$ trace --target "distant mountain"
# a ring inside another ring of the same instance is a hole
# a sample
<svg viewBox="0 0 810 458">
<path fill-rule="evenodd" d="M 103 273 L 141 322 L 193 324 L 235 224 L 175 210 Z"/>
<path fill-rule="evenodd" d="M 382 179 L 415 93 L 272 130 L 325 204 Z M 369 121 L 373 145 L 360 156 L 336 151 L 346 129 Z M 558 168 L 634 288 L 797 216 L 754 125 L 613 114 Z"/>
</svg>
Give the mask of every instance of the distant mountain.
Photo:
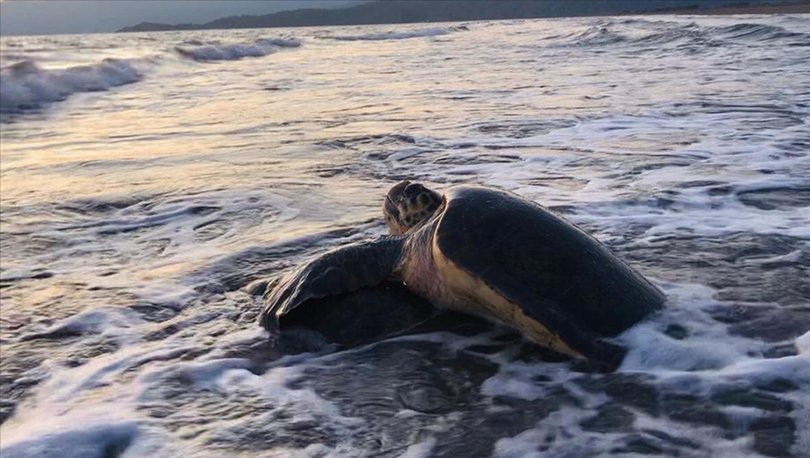
<svg viewBox="0 0 810 458">
<path fill-rule="evenodd" d="M 410 0 L 377 0 L 341 9 L 301 9 L 264 15 L 227 17 L 202 24 L 164 24 L 144 22 L 134 26 L 122 28 L 116 32 L 251 28 L 346 25 L 383 24 L 508 19 L 602 15 L 655 12 L 665 10 L 690 10 L 733 6 L 768 5 L 779 4 L 810 5 L 810 0 L 646 0 L 642 2 L 634 0 Z"/>
</svg>

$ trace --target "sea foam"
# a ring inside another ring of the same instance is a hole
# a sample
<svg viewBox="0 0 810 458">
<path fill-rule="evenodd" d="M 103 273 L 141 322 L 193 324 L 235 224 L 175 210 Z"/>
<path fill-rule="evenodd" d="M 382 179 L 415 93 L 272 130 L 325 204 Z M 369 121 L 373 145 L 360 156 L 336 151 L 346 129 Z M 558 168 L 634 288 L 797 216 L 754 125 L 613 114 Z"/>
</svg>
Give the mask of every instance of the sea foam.
<svg viewBox="0 0 810 458">
<path fill-rule="evenodd" d="M 289 38 L 264 38 L 256 40 L 254 43 L 241 43 L 222 45 L 208 45 L 189 47 L 177 47 L 176 51 L 182 56 L 197 61 L 210 61 L 235 60 L 247 57 L 262 57 L 277 52 L 282 49 L 300 47 L 302 43 L 300 40 Z"/>
<path fill-rule="evenodd" d="M 17 441 L 12 440 L 2 449 L 4 457 L 15 458 L 40 457 L 58 457 L 62 458 L 81 457 L 103 457 L 111 454 L 116 455 L 126 449 L 138 434 L 138 427 L 135 422 L 121 421 L 69 427 L 48 434 L 30 436 L 23 440 Z"/>
<path fill-rule="evenodd" d="M 142 78 L 142 72 L 137 69 L 135 61 L 120 59 L 105 59 L 97 64 L 70 67 L 65 69 L 44 69 L 28 60 L 0 69 L 0 113 L 13 113 L 33 108 L 39 108 L 49 103 L 63 100 L 75 93 L 100 91 L 137 82 Z"/>
</svg>

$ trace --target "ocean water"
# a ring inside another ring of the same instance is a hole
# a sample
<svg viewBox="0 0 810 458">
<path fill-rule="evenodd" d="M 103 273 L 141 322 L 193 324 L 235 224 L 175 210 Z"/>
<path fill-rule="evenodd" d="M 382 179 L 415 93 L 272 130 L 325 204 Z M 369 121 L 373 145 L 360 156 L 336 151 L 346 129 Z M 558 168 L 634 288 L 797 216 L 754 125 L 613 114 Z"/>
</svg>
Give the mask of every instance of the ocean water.
<svg viewBox="0 0 810 458">
<path fill-rule="evenodd" d="M 810 16 L 677 17 L 655 16 L 410 25 L 3 38 L 0 42 L 1 193 L 0 286 L 0 451 L 3 457 L 216 456 L 408 456 L 615 456 L 653 454 L 690 457 L 810 456 L 810 54 Z M 618 337 L 630 350 L 618 372 L 601 375 L 543 355 L 500 327 L 473 333 L 447 330 L 392 339 L 344 351 L 332 347 L 284 357 L 266 346 L 267 335 L 256 323 L 262 300 L 250 294 L 250 282 L 283 274 L 307 258 L 341 244 L 382 234 L 381 207 L 385 191 L 402 178 L 419 181 L 440 190 L 461 182 L 497 186 L 537 201 L 587 229 L 668 293 L 667 309 Z"/>
</svg>

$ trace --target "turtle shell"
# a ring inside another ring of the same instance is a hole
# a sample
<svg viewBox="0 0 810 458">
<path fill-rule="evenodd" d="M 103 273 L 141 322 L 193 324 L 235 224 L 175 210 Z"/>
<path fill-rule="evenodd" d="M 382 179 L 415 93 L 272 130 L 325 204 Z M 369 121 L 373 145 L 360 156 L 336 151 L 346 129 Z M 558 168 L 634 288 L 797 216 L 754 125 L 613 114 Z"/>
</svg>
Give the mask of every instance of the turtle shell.
<svg viewBox="0 0 810 458">
<path fill-rule="evenodd" d="M 593 337 L 608 337 L 617 335 L 663 305 L 665 298 L 661 291 L 608 250 L 604 245 L 575 225 L 566 221 L 539 205 L 507 192 L 485 188 L 465 186 L 452 188 L 445 195 L 446 205 L 440 217 L 434 238 L 434 249 L 454 265 L 520 309 L 528 318 L 537 321 L 574 349 L 584 354 L 592 352 Z"/>
</svg>

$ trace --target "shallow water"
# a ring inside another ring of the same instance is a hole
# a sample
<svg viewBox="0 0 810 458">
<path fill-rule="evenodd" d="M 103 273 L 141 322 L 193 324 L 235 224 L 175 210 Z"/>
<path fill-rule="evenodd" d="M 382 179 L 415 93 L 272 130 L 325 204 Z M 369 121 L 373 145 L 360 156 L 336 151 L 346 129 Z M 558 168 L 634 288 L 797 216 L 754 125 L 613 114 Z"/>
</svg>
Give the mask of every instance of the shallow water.
<svg viewBox="0 0 810 458">
<path fill-rule="evenodd" d="M 2 38 L 0 100 L 2 122 L 0 322 L 3 456 L 407 456 L 584 456 L 640 453 L 687 456 L 810 455 L 810 125 L 810 16 L 669 17 L 650 18 L 601 18 L 445 24 Z M 395 339 L 347 351 L 311 353 L 276 358 L 255 321 L 261 304 L 244 287 L 252 281 L 281 274 L 308 257 L 340 244 L 384 233 L 380 212 L 384 191 L 404 177 L 441 189 L 460 182 L 502 187 L 544 204 L 589 230 L 668 293 L 667 310 L 619 337 L 631 350 L 618 373 L 590 374 L 566 361 L 548 361 L 505 330 L 439 332 Z"/>
</svg>

